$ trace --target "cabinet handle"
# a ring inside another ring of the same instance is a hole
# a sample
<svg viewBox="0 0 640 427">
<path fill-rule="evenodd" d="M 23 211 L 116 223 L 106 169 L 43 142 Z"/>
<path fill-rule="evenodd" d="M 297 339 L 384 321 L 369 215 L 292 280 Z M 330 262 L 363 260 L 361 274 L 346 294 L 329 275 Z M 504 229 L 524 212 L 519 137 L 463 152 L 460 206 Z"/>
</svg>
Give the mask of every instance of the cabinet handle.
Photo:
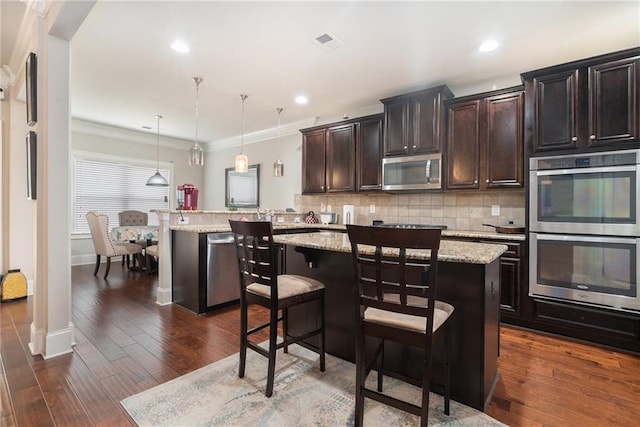
<svg viewBox="0 0 640 427">
<path fill-rule="evenodd" d="M 574 142 L 575 142 L 579 139 L 575 136 L 570 139 Z"/>
<path fill-rule="evenodd" d="M 327 190 L 330 190 L 332 188 L 329 186 L 327 186 Z"/>
<path fill-rule="evenodd" d="M 485 179 L 487 180 L 484 182 L 488 184 L 490 181 L 489 179 Z"/>
<path fill-rule="evenodd" d="M 408 148 L 405 144 L 405 146 L 403 146 L 403 149 L 406 150 Z"/>
<path fill-rule="evenodd" d="M 474 180 L 474 184 L 478 184 L 478 180 Z"/>
<path fill-rule="evenodd" d="M 416 149 L 417 147 L 417 145 L 413 145 L 413 147 L 411 148 Z"/>
<path fill-rule="evenodd" d="M 596 139 L 596 135 L 591 135 L 590 138 L 591 140 L 595 140 Z"/>
<path fill-rule="evenodd" d="M 325 188 L 324 184 L 322 187 L 321 185 L 321 190 L 324 190 Z"/>
</svg>

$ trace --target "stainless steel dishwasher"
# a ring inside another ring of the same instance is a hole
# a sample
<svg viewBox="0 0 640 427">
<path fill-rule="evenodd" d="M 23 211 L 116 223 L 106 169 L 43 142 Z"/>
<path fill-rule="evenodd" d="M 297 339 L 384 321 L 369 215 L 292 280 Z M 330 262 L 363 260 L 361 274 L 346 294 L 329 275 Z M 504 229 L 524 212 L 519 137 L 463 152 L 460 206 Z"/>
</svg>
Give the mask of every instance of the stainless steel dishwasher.
<svg viewBox="0 0 640 427">
<path fill-rule="evenodd" d="M 206 292 L 207 308 L 234 301 L 239 300 L 240 294 L 238 262 L 236 252 L 233 233 L 212 233 L 207 235 L 207 287 Z"/>
</svg>

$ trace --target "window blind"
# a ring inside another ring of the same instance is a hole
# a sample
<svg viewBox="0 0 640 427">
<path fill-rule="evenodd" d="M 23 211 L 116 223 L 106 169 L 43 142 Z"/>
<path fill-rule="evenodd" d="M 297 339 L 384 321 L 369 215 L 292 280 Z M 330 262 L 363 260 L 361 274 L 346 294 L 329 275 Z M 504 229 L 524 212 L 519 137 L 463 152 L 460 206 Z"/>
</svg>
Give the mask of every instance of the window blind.
<svg viewBox="0 0 640 427">
<path fill-rule="evenodd" d="M 130 159 L 123 158 L 121 162 L 114 160 L 91 159 L 80 157 L 74 157 L 73 197 L 73 233 L 90 233 L 86 219 L 86 213 L 93 210 L 109 215 L 109 223 L 111 227 L 119 225 L 118 213 L 127 210 L 137 210 L 149 213 L 149 225 L 158 225 L 157 215 L 149 212 L 153 209 L 169 209 L 169 187 L 160 187 L 146 186 L 147 179 L 156 172 L 156 167 L 132 164 Z M 170 170 L 166 168 L 159 168 L 160 173 L 170 182 Z"/>
</svg>

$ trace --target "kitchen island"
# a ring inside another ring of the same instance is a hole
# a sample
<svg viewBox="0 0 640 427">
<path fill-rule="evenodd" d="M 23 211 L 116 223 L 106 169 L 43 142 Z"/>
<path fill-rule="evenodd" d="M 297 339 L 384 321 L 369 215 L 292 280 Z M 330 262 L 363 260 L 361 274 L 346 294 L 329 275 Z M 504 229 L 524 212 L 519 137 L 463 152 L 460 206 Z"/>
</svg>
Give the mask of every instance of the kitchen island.
<svg viewBox="0 0 640 427">
<path fill-rule="evenodd" d="M 439 253 L 438 298 L 453 305 L 455 309 L 451 322 L 452 351 L 451 356 L 451 399 L 483 411 L 488 407 L 497 378 L 497 361 L 499 349 L 499 257 L 507 248 L 503 245 L 473 243 L 448 240 L 443 238 Z M 353 283 L 351 249 L 347 234 L 333 231 L 321 231 L 316 233 L 300 234 L 284 234 L 274 236 L 275 242 L 285 245 L 284 268 L 288 274 L 300 274 L 320 280 L 325 284 L 325 309 L 326 349 L 329 353 L 353 362 L 355 358 L 355 294 Z M 419 350 L 389 342 L 385 356 L 385 367 L 399 374 L 419 378 L 421 373 L 421 356 Z M 293 334 L 306 330 L 316 323 L 315 307 L 303 306 L 290 309 L 290 327 Z M 436 346 L 433 358 L 433 381 L 442 383 L 440 370 L 442 349 Z M 428 258 L 428 251 L 415 251 L 416 257 Z"/>
</svg>

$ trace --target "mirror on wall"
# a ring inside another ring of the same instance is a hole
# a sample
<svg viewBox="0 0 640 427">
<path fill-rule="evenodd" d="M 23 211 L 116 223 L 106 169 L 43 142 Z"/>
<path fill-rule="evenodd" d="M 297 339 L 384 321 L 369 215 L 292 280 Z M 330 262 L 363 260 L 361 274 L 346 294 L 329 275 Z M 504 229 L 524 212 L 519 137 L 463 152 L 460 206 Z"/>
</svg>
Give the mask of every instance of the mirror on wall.
<svg viewBox="0 0 640 427">
<path fill-rule="evenodd" d="M 234 167 L 225 168 L 225 206 L 228 208 L 254 208 L 259 206 L 259 188 L 260 164 L 250 165 L 247 172 L 241 173 L 235 171 Z"/>
</svg>

